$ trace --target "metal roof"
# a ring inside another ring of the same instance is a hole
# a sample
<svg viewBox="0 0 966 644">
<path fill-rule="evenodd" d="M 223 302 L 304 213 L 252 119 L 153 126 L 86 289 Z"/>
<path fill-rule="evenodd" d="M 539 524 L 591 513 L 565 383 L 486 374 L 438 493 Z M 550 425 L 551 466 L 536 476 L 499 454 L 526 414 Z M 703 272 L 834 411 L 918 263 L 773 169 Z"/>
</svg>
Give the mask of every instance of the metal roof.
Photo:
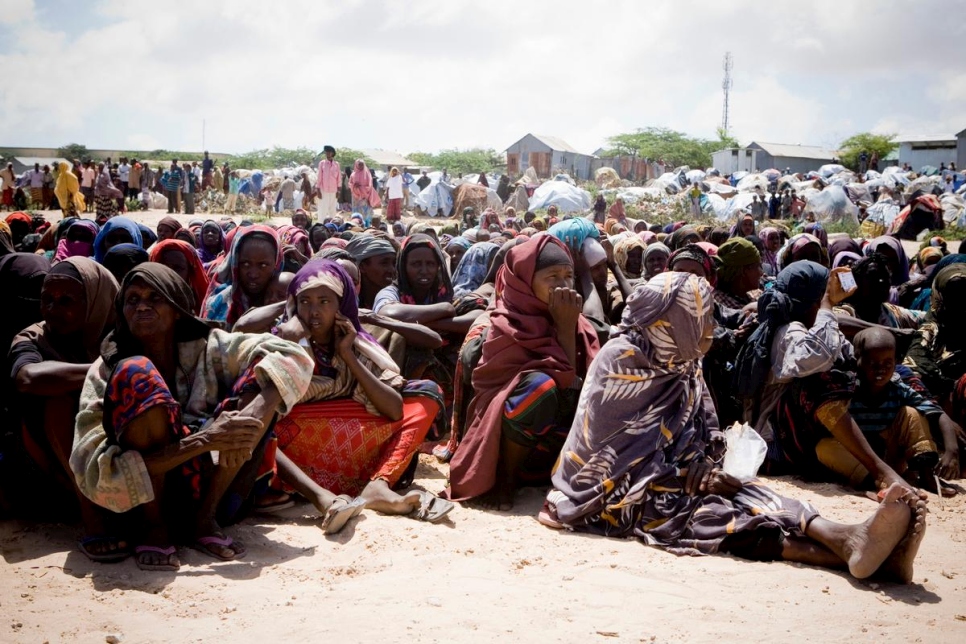
<svg viewBox="0 0 966 644">
<path fill-rule="evenodd" d="M 552 149 L 552 150 L 584 155 L 587 156 L 591 156 L 576 150 L 575 148 L 565 141 L 557 137 L 547 136 L 543 135 L 531 134 L 533 136 Z"/>
<path fill-rule="evenodd" d="M 788 144 L 766 143 L 755 141 L 746 147 L 756 146 L 764 151 L 774 157 L 797 158 L 802 158 L 822 160 L 830 160 L 834 158 L 838 155 L 837 151 L 815 146 L 809 146 L 793 144 Z"/>
<path fill-rule="evenodd" d="M 68 161 L 66 159 L 57 157 L 34 157 L 16 156 L 11 158 L 24 166 L 32 166 L 39 163 L 41 166 L 54 164 L 55 163 Z"/>
<path fill-rule="evenodd" d="M 900 143 L 924 143 L 943 142 L 955 144 L 956 140 L 956 135 L 952 134 L 946 135 L 927 134 L 923 135 L 903 135 L 896 137 L 895 142 Z"/>
<path fill-rule="evenodd" d="M 417 162 L 411 160 L 396 152 L 377 149 L 362 149 L 363 154 L 374 161 L 376 165 L 383 166 L 395 166 L 399 167 L 408 166 L 419 166 Z"/>
</svg>

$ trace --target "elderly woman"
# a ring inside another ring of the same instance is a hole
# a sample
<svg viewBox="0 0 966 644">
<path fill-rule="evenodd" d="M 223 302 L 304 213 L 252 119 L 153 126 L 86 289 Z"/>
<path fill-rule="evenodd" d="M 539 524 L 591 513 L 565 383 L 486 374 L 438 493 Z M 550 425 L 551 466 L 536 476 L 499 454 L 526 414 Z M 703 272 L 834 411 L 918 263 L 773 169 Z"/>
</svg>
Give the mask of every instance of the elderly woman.
<svg viewBox="0 0 966 644">
<path fill-rule="evenodd" d="M 621 238 L 614 246 L 614 259 L 624 275 L 629 279 L 634 280 L 640 279 L 644 270 L 643 257 L 647 245 L 637 234 L 632 236 Z"/>
<path fill-rule="evenodd" d="M 274 417 L 286 414 L 304 394 L 311 380 L 312 360 L 298 345 L 266 335 L 233 334 L 214 329 L 193 314 L 193 296 L 187 284 L 171 270 L 159 264 L 148 263 L 135 268 L 124 281 L 116 301 L 117 326 L 89 371 L 83 386 L 70 465 L 81 491 L 96 504 L 121 514 L 139 508 L 138 519 L 130 518 L 130 528 L 141 528 L 135 553 L 141 569 L 176 571 L 180 565 L 173 542 L 185 539 L 201 551 L 226 561 L 243 556 L 245 549 L 222 532 L 221 524 L 237 519 L 241 505 L 250 495 Z M 218 451 L 217 464 L 209 455 Z"/>
<path fill-rule="evenodd" d="M 780 263 L 782 270 L 797 261 L 809 261 L 820 264 L 826 268 L 830 266 L 828 252 L 822 245 L 819 239 L 808 233 L 801 233 L 790 238 L 779 254 Z"/>
<path fill-rule="evenodd" d="M 483 346 L 482 360 L 473 372 L 472 383 L 476 394 L 469 407 L 467 432 L 451 463 L 450 494 L 453 499 L 466 500 L 482 496 L 481 505 L 503 510 L 512 507 L 515 490 L 521 480 L 546 481 L 576 409 L 576 401 L 587 367 L 599 348 L 595 329 L 581 313 L 583 300 L 575 289 L 575 267 L 568 248 L 553 236 L 543 235 L 512 248 L 496 279 L 496 298 L 489 313 L 491 326 Z"/>
<path fill-rule="evenodd" d="M 78 500 L 87 536 L 79 542 L 81 550 L 94 561 L 117 561 L 130 553 L 123 540 L 109 534 L 105 514 L 79 492 L 68 463 L 74 435 L 74 419 L 77 414 L 80 394 L 88 369 L 98 356 L 101 342 L 114 325 L 114 302 L 119 286 L 108 270 L 86 257 L 70 257 L 54 265 L 44 280 L 40 298 L 43 320 L 25 329 L 14 338 L 9 355 L 10 375 L 17 394 L 13 414 L 22 420 L 29 456 L 48 481 L 52 481 L 60 493 Z M 42 503 L 49 504 L 51 499 L 42 499 Z"/>
<path fill-rule="evenodd" d="M 838 278 L 841 268 L 830 274 L 828 268 L 803 259 L 782 270 L 773 287 L 763 293 L 758 302 L 759 325 L 737 357 L 735 385 L 736 395 L 746 399 L 746 418 L 769 444 L 770 467 L 776 471 L 789 470 L 811 478 L 826 479 L 831 472 L 827 464 L 834 441 L 841 445 L 865 467 L 881 489 L 897 483 L 912 491 L 904 480 L 875 453 L 849 413 L 848 405 L 855 390 L 854 360 L 851 347 L 842 333 L 832 308 L 852 293 L 843 289 Z"/>
<path fill-rule="evenodd" d="M 656 242 L 647 246 L 642 257 L 644 274 L 643 279 L 647 281 L 666 270 L 667 264 L 671 251 L 666 245 L 660 242 Z"/>
<path fill-rule="evenodd" d="M 288 480 L 299 480 L 289 464 L 308 475 L 314 483 L 337 494 L 360 494 L 369 508 L 385 513 L 406 515 L 432 522 L 440 521 L 454 506 L 426 492 L 415 491 L 402 495 L 393 491 L 410 465 L 441 408 L 443 399 L 438 386 L 428 381 L 405 381 L 389 355 L 360 325 L 353 284 L 347 273 L 335 262 L 321 259 L 312 261 L 300 270 L 289 287 L 285 322 L 274 331 L 277 335 L 301 342 L 314 358 L 314 373 L 307 391 L 290 415 L 279 422 L 275 429 L 283 456 L 279 461 L 280 471 L 288 467 Z M 334 503 L 331 497 L 310 492 L 307 496 L 323 509 Z"/>
<path fill-rule="evenodd" d="M 696 276 L 673 272 L 662 274 L 634 291 L 618 335 L 601 350 L 591 365 L 571 429 L 552 478 L 554 487 L 539 518 L 546 525 L 616 537 L 635 537 L 679 555 L 729 554 L 755 560 L 785 560 L 832 568 L 846 568 L 855 578 L 866 578 L 880 570 L 907 582 L 911 580 L 913 561 L 925 527 L 925 504 L 903 498 L 903 488 L 891 485 L 871 520 L 856 526 L 837 525 L 821 517 L 809 504 L 778 496 L 755 479 L 743 483 L 719 468 L 725 447 L 701 373 L 701 357 L 711 342 L 712 318 L 711 289 L 706 281 Z"/>
</svg>

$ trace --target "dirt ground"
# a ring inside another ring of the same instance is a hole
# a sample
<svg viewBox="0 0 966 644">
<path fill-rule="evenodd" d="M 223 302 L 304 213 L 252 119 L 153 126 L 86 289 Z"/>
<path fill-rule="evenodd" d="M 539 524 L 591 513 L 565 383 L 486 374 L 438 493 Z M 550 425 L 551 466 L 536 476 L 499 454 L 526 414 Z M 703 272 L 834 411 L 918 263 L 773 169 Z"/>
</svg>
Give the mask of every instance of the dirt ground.
<svg viewBox="0 0 966 644">
<path fill-rule="evenodd" d="M 255 517 L 227 530 L 249 548 L 245 560 L 219 564 L 194 550 L 181 548 L 182 570 L 176 574 L 138 571 L 133 559 L 114 565 L 93 564 L 74 547 L 81 527 L 8 521 L 0 523 L 0 642 L 113 642 L 309 641 L 317 636 L 351 642 L 473 642 L 480 641 L 619 642 L 793 641 L 822 642 L 966 642 L 966 501 L 931 498 L 927 532 L 919 557 L 913 585 L 853 581 L 845 574 L 784 563 L 755 563 L 727 557 L 678 557 L 638 543 L 549 530 L 534 520 L 543 499 L 543 489 L 526 489 L 512 512 L 485 512 L 459 506 L 442 525 L 366 512 L 334 538 L 322 535 L 314 508 L 304 503 L 271 518 Z M 832 484 L 806 484 L 794 479 L 770 479 L 777 492 L 810 502 L 832 521 L 857 522 L 872 514 L 876 504 Z M 415 484 L 434 493 L 444 489 L 448 468 L 423 455 Z M 164 215 L 154 212 L 137 217 L 148 224 Z"/>
</svg>

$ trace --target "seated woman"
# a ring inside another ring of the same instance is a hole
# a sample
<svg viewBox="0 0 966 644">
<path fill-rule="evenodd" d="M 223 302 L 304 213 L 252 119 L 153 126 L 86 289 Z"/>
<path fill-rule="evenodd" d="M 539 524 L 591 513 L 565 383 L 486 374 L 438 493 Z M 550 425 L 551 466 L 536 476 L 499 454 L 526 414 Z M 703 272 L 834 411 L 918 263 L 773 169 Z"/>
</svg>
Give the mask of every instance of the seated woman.
<svg viewBox="0 0 966 644">
<path fill-rule="evenodd" d="M 156 229 L 157 233 L 158 241 L 162 241 L 175 238 L 176 234 L 183 228 L 180 222 L 174 217 L 169 215 L 162 218 L 157 225 Z"/>
<path fill-rule="evenodd" d="M 891 236 L 883 236 L 872 239 L 864 248 L 864 254 L 867 256 L 877 253 L 884 256 L 889 271 L 892 290 L 890 301 L 894 303 L 897 299 L 899 287 L 909 281 L 910 273 L 910 266 L 908 257 L 900 240 Z"/>
<path fill-rule="evenodd" d="M 745 213 L 741 216 L 730 232 L 732 238 L 737 237 L 745 237 L 757 235 L 755 218 L 750 214 Z"/>
<path fill-rule="evenodd" d="M 712 340 L 712 301 L 710 284 L 696 276 L 673 272 L 662 274 L 634 291 L 618 335 L 604 346 L 591 365 L 578 409 L 553 475 L 553 486 L 539 520 L 547 525 L 616 537 L 635 537 L 679 555 L 729 554 L 755 560 L 786 560 L 847 570 L 858 579 L 882 571 L 907 582 L 912 579 L 913 561 L 925 530 L 925 502 L 903 497 L 902 487 L 890 486 L 872 519 L 851 527 L 830 522 L 805 503 L 778 496 L 755 479 L 744 483 L 718 469 L 725 448 L 701 373 L 700 359 Z"/>
<path fill-rule="evenodd" d="M 164 265 L 171 269 L 190 286 L 195 298 L 195 314 L 199 314 L 209 285 L 209 280 L 197 252 L 190 244 L 178 239 L 167 239 L 155 245 L 150 252 L 149 261 Z"/>
<path fill-rule="evenodd" d="M 213 220 L 208 220 L 202 226 L 200 234 L 200 243 L 198 249 L 198 253 L 202 263 L 206 268 L 220 255 L 226 251 L 226 238 L 222 228 L 218 223 Z"/>
<path fill-rule="evenodd" d="M 389 240 L 369 234 L 355 236 L 346 246 L 346 251 L 358 267 L 361 283 L 359 298 L 359 307 L 365 309 L 373 309 L 376 298 L 381 290 L 391 286 L 396 277 L 397 250 Z"/>
<path fill-rule="evenodd" d="M 654 242 L 645 249 L 643 256 L 643 262 L 644 270 L 643 279 L 647 281 L 666 270 L 667 264 L 671 251 L 666 245 L 660 242 Z"/>
<path fill-rule="evenodd" d="M 633 235 L 628 237 L 623 238 L 616 243 L 613 251 L 615 260 L 623 275 L 629 280 L 639 280 L 643 272 L 643 255 L 648 245 L 637 235 Z"/>
<path fill-rule="evenodd" d="M 135 267 L 150 260 L 148 252 L 141 247 L 134 244 L 125 243 L 112 246 L 107 252 L 102 262 L 103 266 L 108 269 L 118 283 L 123 282 L 125 275 Z"/>
<path fill-rule="evenodd" d="M 92 220 L 80 219 L 74 219 L 70 225 L 66 227 L 64 236 L 58 241 L 56 250 L 52 258 L 56 263 L 71 257 L 83 257 L 87 258 L 93 256 L 94 243 L 99 231 L 97 224 Z"/>
<path fill-rule="evenodd" d="M 234 334 L 212 328 L 190 312 L 194 310 L 192 290 L 173 271 L 159 264 L 145 263 L 128 274 L 116 300 L 117 324 L 88 373 L 81 394 L 70 465 L 81 491 L 96 504 L 126 516 L 129 528 L 141 532 L 133 535 L 138 567 L 149 570 L 177 570 L 180 565 L 173 542 L 186 541 L 215 558 L 229 561 L 245 554 L 244 548 L 222 533 L 221 525 L 237 519 L 242 505 L 249 497 L 268 443 L 269 429 L 277 414 L 285 415 L 305 393 L 311 379 L 313 361 L 298 345 L 266 335 Z M 217 450 L 217 464 L 209 455 Z"/>
<path fill-rule="evenodd" d="M 700 236 L 694 226 L 684 225 L 673 231 L 666 239 L 666 245 L 672 252 L 689 244 L 693 244 L 702 241 Z"/>
<path fill-rule="evenodd" d="M 474 291 L 482 285 L 491 265 L 502 246 L 491 242 L 480 242 L 470 246 L 463 256 L 452 276 L 454 292 L 454 298 L 458 299 Z"/>
<path fill-rule="evenodd" d="M 468 408 L 468 428 L 462 443 L 451 460 L 450 497 L 464 501 L 483 495 L 482 505 L 499 509 L 510 509 L 519 480 L 545 483 L 576 408 L 576 401 L 587 367 L 599 348 L 596 331 L 582 314 L 582 297 L 574 290 L 575 268 L 567 247 L 553 236 L 543 234 L 511 249 L 496 281 L 496 297 L 489 311 L 491 326 L 483 346 L 483 356 L 471 379 L 476 395 Z"/>
<path fill-rule="evenodd" d="M 270 288 L 282 269 L 283 258 L 281 245 L 276 233 L 272 228 L 260 225 L 237 228 L 227 260 L 218 265 L 216 280 L 211 283 L 203 309 L 204 319 L 222 322 L 230 329 L 243 313 L 252 308 L 270 304 Z"/>
<path fill-rule="evenodd" d="M 133 244 L 139 247 L 143 246 L 140 229 L 134 221 L 122 216 L 115 216 L 102 225 L 94 241 L 94 260 L 103 264 L 103 259 L 111 247 L 124 243 Z"/>
<path fill-rule="evenodd" d="M 917 329 L 926 316 L 924 312 L 911 310 L 889 303 L 890 293 L 890 274 L 887 259 L 877 252 L 857 260 L 851 268 L 857 287 L 856 291 L 840 307 L 841 311 L 869 323 L 876 324 L 894 329 Z"/>
<path fill-rule="evenodd" d="M 457 268 L 464 255 L 471 247 L 474 244 L 464 236 L 458 236 L 451 239 L 444 248 L 445 254 L 449 257 L 448 268 L 451 275 L 455 274 Z"/>
<path fill-rule="evenodd" d="M 904 362 L 922 379 L 929 391 L 952 419 L 962 428 L 966 422 L 966 334 L 962 333 L 966 325 L 966 308 L 962 304 L 966 299 L 966 264 L 958 263 L 943 268 L 934 279 L 931 292 L 932 302 L 928 316 L 915 335 Z M 958 445 L 961 457 L 966 449 L 966 435 L 957 431 Z M 944 433 L 935 437 L 941 441 L 944 452 L 949 452 L 951 439 Z M 950 467 L 944 475 L 953 478 Z"/>
<path fill-rule="evenodd" d="M 909 302 L 908 308 L 913 310 L 929 312 L 931 307 L 933 285 L 937 274 L 948 266 L 955 264 L 966 264 L 966 254 L 957 253 L 948 255 L 935 264 L 927 268 L 922 281 L 912 281 L 899 288 L 899 300 Z M 910 291 L 903 299 L 903 294 L 906 290 Z"/>
<path fill-rule="evenodd" d="M 744 238 L 736 237 L 725 242 L 717 251 L 717 282 L 714 292 L 714 297 L 717 302 L 730 309 L 741 309 L 753 303 L 757 299 L 748 294 L 758 291 L 763 272 L 761 255 L 752 243 Z"/>
<path fill-rule="evenodd" d="M 440 388 L 430 381 L 405 381 L 388 354 L 360 325 L 354 289 L 348 274 L 335 262 L 315 259 L 300 270 L 290 286 L 286 310 L 287 321 L 274 330 L 278 336 L 302 343 L 314 358 L 314 373 L 307 392 L 289 415 L 278 423 L 275 430 L 283 456 L 278 457 L 281 478 L 305 495 L 313 493 L 299 484 L 299 473 L 336 494 L 361 495 L 367 507 L 383 513 L 408 515 L 431 522 L 440 521 L 454 506 L 426 492 L 415 491 L 401 496 L 393 490 L 413 460 L 443 404 Z"/>
<path fill-rule="evenodd" d="M 294 225 L 286 225 L 278 228 L 277 233 L 283 249 L 284 263 L 283 271 L 294 273 L 307 263 L 312 254 L 307 232 L 303 229 Z"/>
<path fill-rule="evenodd" d="M 98 356 L 101 342 L 114 324 L 114 302 L 119 286 L 106 268 L 85 257 L 70 257 L 54 265 L 44 280 L 40 298 L 43 321 L 29 326 L 14 338 L 9 355 L 10 373 L 17 395 L 10 413 L 22 422 L 24 443 L 29 456 L 57 497 L 63 497 L 71 507 L 78 503 L 87 536 L 80 541 L 80 549 L 94 561 L 116 561 L 129 555 L 127 544 L 112 533 L 107 515 L 79 492 L 68 463 L 74 435 L 74 419 L 77 414 L 80 394 L 88 369 Z M 34 498 L 35 502 L 45 505 L 57 504 L 54 498 Z M 35 484 L 27 482 L 32 490 Z"/>
<path fill-rule="evenodd" d="M 782 246 L 781 232 L 776 228 L 772 227 L 765 227 L 760 230 L 758 234 L 761 240 L 765 250 L 762 254 L 762 268 L 766 276 L 773 277 L 777 275 L 780 270 L 779 253 Z"/>
<path fill-rule="evenodd" d="M 811 261 L 828 268 L 830 264 L 827 250 L 823 248 L 819 239 L 807 233 L 802 233 L 791 237 L 779 253 L 781 268 L 785 268 L 797 261 Z"/>
<path fill-rule="evenodd" d="M 758 314 L 759 326 L 739 353 L 736 363 L 735 393 L 748 401 L 745 418 L 769 444 L 768 464 L 774 474 L 789 471 L 814 479 L 828 479 L 830 472 L 818 444 L 823 438 L 833 437 L 869 471 L 880 488 L 896 483 L 912 490 L 905 481 L 874 452 L 847 409 L 855 390 L 854 359 L 851 348 L 841 331 L 832 307 L 850 294 L 843 289 L 837 276 L 841 268 L 832 273 L 823 266 L 803 259 L 783 269 L 772 288 L 765 291 L 759 299 Z"/>
</svg>

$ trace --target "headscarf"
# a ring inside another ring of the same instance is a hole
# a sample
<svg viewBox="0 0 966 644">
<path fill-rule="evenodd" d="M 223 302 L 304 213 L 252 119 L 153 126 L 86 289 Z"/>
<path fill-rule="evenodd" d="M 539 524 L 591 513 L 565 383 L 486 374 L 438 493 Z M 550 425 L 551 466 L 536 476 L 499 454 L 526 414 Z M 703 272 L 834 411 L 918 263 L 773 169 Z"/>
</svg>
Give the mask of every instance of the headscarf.
<svg viewBox="0 0 966 644">
<path fill-rule="evenodd" d="M 146 250 L 150 248 L 156 242 L 158 237 L 154 231 L 144 224 L 138 223 L 138 225 L 142 238 L 141 246 Z"/>
<path fill-rule="evenodd" d="M 137 224 L 132 220 L 122 216 L 117 216 L 109 219 L 100 229 L 94 242 L 94 258 L 98 263 L 102 263 L 107 251 L 104 246 L 105 239 L 116 229 L 121 229 L 126 231 L 131 238 L 131 243 L 141 247 L 142 245 L 142 239 L 140 230 Z"/>
<path fill-rule="evenodd" d="M 909 261 L 901 241 L 894 237 L 888 236 L 880 236 L 870 241 L 864 249 L 865 255 L 870 255 L 875 252 L 879 251 L 880 246 L 885 245 L 892 249 L 898 258 L 897 271 L 892 275 L 891 286 L 900 286 L 909 280 Z"/>
<path fill-rule="evenodd" d="M 0 345 L 8 350 L 14 336 L 27 327 L 41 320 L 40 297 L 43 282 L 50 268 L 50 262 L 45 257 L 35 254 L 14 252 L 0 257 L 0 283 L 2 287 L 4 306 L 4 313 L 0 318 Z"/>
<path fill-rule="evenodd" d="M 678 249 L 671 253 L 667 266 L 667 271 L 674 271 L 674 265 L 677 261 L 686 260 L 691 260 L 697 262 L 703 266 L 705 272 L 706 278 L 713 287 L 717 283 L 717 274 L 714 263 L 710 254 L 698 244 L 692 243 Z"/>
<path fill-rule="evenodd" d="M 742 228 L 742 224 L 746 221 L 752 221 L 752 235 L 757 227 L 757 223 L 752 215 L 746 213 L 741 216 L 737 222 L 732 228 L 730 232 L 731 237 L 739 236 L 743 237 L 747 235 Z"/>
<path fill-rule="evenodd" d="M 823 247 L 827 250 L 829 245 L 828 240 L 828 234 L 820 222 L 814 222 L 806 225 L 803 232 L 810 234 L 817 238 Z"/>
<path fill-rule="evenodd" d="M 175 342 L 182 343 L 207 338 L 215 324 L 197 317 L 193 314 L 194 306 L 193 295 L 189 286 L 173 270 L 161 264 L 148 262 L 136 267 L 128 273 L 120 287 L 115 303 L 116 315 L 116 329 L 102 345 L 101 354 L 106 364 L 113 367 L 122 359 L 141 353 L 143 350 L 131 334 L 123 310 L 126 291 L 135 280 L 140 280 L 153 289 L 172 306 L 179 315 L 175 325 Z"/>
<path fill-rule="evenodd" d="M 862 255 L 862 249 L 857 241 L 849 237 L 839 237 L 828 243 L 828 251 L 830 259 L 834 260 L 837 255 L 842 252 L 850 252 Z"/>
<path fill-rule="evenodd" d="M 489 242 L 481 242 L 471 246 L 463 256 L 452 277 L 454 292 L 454 297 L 458 298 L 477 289 L 482 285 L 487 274 L 491 263 L 502 246 Z"/>
<path fill-rule="evenodd" d="M 308 233 L 309 240 L 313 253 L 319 251 L 321 247 L 321 243 L 317 248 L 314 244 L 315 231 L 318 229 L 324 230 L 326 233 L 326 238 L 328 238 L 330 234 L 329 230 L 326 225 L 320 222 L 316 222 L 310 226 Z"/>
<path fill-rule="evenodd" d="M 927 246 L 920 250 L 916 257 L 916 264 L 922 269 L 937 263 L 944 257 L 942 250 L 939 247 Z"/>
<path fill-rule="evenodd" d="M 249 300 L 243 289 L 239 285 L 239 256 L 242 246 L 247 240 L 255 238 L 265 239 L 274 245 L 276 252 L 276 261 L 273 277 L 277 277 L 281 271 L 284 260 L 283 249 L 275 230 L 266 225 L 254 225 L 246 227 L 240 227 L 233 230 L 234 235 L 230 251 L 227 256 L 216 268 L 212 267 L 208 292 L 203 309 L 203 318 L 223 322 L 230 327 L 250 308 Z"/>
<path fill-rule="evenodd" d="M 193 293 L 195 305 L 194 310 L 195 314 L 199 314 L 203 305 L 208 287 L 209 281 L 197 252 L 191 245 L 179 239 L 168 239 L 155 245 L 150 252 L 149 261 L 159 263 L 162 256 L 167 252 L 175 251 L 181 254 L 187 263 L 190 274 L 189 285 Z"/>
<path fill-rule="evenodd" d="M 952 295 L 950 291 L 955 288 L 957 296 L 963 294 L 966 289 L 966 264 L 956 263 L 945 267 L 938 272 L 933 283 L 931 298 L 931 315 L 942 328 L 943 322 L 943 312 L 953 307 L 962 310 L 962 302 L 956 297 L 951 297 L 949 302 L 946 302 L 946 298 Z M 956 299 L 956 303 L 951 302 Z M 957 328 L 957 332 L 962 331 Z"/>
<path fill-rule="evenodd" d="M 213 220 L 209 220 L 203 223 L 199 238 L 198 253 L 203 264 L 209 264 L 221 254 L 226 251 L 226 234 L 218 223 Z M 219 241 L 214 251 L 211 251 L 206 248 L 204 241 L 204 234 L 206 230 L 212 230 L 217 232 Z"/>
<path fill-rule="evenodd" d="M 708 237 L 708 241 L 713 244 L 720 247 L 730 236 L 729 229 L 722 227 L 714 227 L 711 231 Z M 776 230 L 767 228 L 760 231 L 769 230 Z"/>
<path fill-rule="evenodd" d="M 651 244 L 657 241 L 657 235 L 649 230 L 645 230 L 638 233 L 639 238 L 647 245 Z"/>
<path fill-rule="evenodd" d="M 759 326 L 741 349 L 736 359 L 734 386 L 739 397 L 751 397 L 767 383 L 771 365 L 770 353 L 775 334 L 779 328 L 795 320 L 801 321 L 824 296 L 830 273 L 826 267 L 811 261 L 803 260 L 794 263 L 783 269 L 776 278 L 773 288 L 765 290 L 758 300 L 758 312 Z"/>
<path fill-rule="evenodd" d="M 956 264 L 966 264 L 966 254 L 957 253 L 946 256 L 937 263 L 929 267 L 926 271 L 925 278 L 921 286 L 920 294 L 914 300 L 909 308 L 927 311 L 931 311 L 933 288 L 937 274 L 947 267 Z"/>
<path fill-rule="evenodd" d="M 353 260 L 358 264 L 365 260 L 376 256 L 389 254 L 396 255 L 396 248 L 388 240 L 369 234 L 362 234 L 355 237 L 347 243 L 345 250 L 352 256 Z"/>
<path fill-rule="evenodd" d="M 487 207 L 481 215 L 480 224 L 480 228 L 488 230 L 490 225 L 496 225 L 502 230 L 504 226 L 500 221 L 499 216 L 493 208 Z"/>
<path fill-rule="evenodd" d="M 430 287 L 430 300 L 427 304 L 434 304 L 442 302 L 451 302 L 453 298 L 453 287 L 449 273 L 446 269 L 447 264 L 445 256 L 434 239 L 428 235 L 420 233 L 408 237 L 403 242 L 397 258 L 397 286 L 401 303 L 408 304 L 419 304 L 414 300 L 412 287 L 409 283 L 406 268 L 406 263 L 409 253 L 419 248 L 430 248 L 435 255 L 438 263 L 438 268 L 436 280 Z"/>
<path fill-rule="evenodd" d="M 642 260 L 645 279 L 650 279 L 654 277 L 654 275 L 648 275 L 647 261 L 652 254 L 663 254 L 666 258 L 670 257 L 671 253 L 670 249 L 664 244 L 660 242 L 656 242 L 647 246 L 644 252 Z"/>
<path fill-rule="evenodd" d="M 752 243 L 744 238 L 736 237 L 730 239 L 717 249 L 717 276 L 719 281 L 727 284 L 732 282 L 747 266 L 761 263 L 761 255 Z"/>
<path fill-rule="evenodd" d="M 780 240 L 781 235 L 778 229 L 774 227 L 764 227 L 758 233 L 765 250 L 761 253 L 763 268 L 766 274 L 772 276 L 776 275 L 780 269 L 779 255 L 781 248 L 777 251 L 772 251 L 768 249 L 769 241 L 776 238 Z"/>
<path fill-rule="evenodd" d="M 197 240 L 194 234 L 189 230 L 185 228 L 181 228 L 175 233 L 174 238 L 184 242 L 190 245 L 197 250 Z"/>
<path fill-rule="evenodd" d="M 79 214 L 86 210 L 86 206 L 84 197 L 80 190 L 78 179 L 70 170 L 70 166 L 67 162 L 63 161 L 58 164 L 59 171 L 58 171 L 54 193 L 58 200 L 61 210 L 65 212 L 69 212 L 71 201 Z"/>
<path fill-rule="evenodd" d="M 119 282 L 123 280 L 124 276 L 135 267 L 141 264 L 149 261 L 149 253 L 137 244 L 124 243 L 113 246 L 104 256 L 102 263 Z"/>
<path fill-rule="evenodd" d="M 353 325 L 359 337 L 368 342 L 378 345 L 377 341 L 363 329 L 358 317 L 358 306 L 354 285 L 350 277 L 337 262 L 326 259 L 313 259 L 300 269 L 289 285 L 287 291 L 288 297 L 286 305 L 286 318 L 291 319 L 297 316 L 297 303 L 298 295 L 304 291 L 321 286 L 329 287 L 339 298 L 339 313 L 348 319 Z"/>
<path fill-rule="evenodd" d="M 115 322 L 115 313 L 114 302 L 119 289 L 118 283 L 108 269 L 86 257 L 70 257 L 53 266 L 46 278 L 56 275 L 65 276 L 79 281 L 85 289 L 86 303 L 85 321 L 80 345 L 68 346 L 55 346 L 48 335 L 45 322 L 40 322 L 27 328 L 16 337 L 14 344 L 23 341 L 30 341 L 36 345 L 45 359 L 79 364 L 94 362 L 99 354 L 101 342 Z"/>
<path fill-rule="evenodd" d="M 643 240 L 636 234 L 631 236 L 622 238 L 614 247 L 614 258 L 617 264 L 626 275 L 627 273 L 627 264 L 630 252 L 636 249 L 646 250 L 647 246 Z"/>
<path fill-rule="evenodd" d="M 541 235 L 512 248 L 507 255 L 505 265 L 498 271 L 495 287 L 495 298 L 490 310 L 491 328 L 483 344 L 482 357 L 472 376 L 472 386 L 476 393 L 467 411 L 468 426 L 463 443 L 451 462 L 451 497 L 455 499 L 471 498 L 487 492 L 493 486 L 500 448 L 500 428 L 504 412 L 504 403 L 523 375 L 532 371 L 539 371 L 552 378 L 560 389 L 569 389 L 590 364 L 599 349 L 596 331 L 583 315 L 579 315 L 576 334 L 579 365 L 572 365 L 558 340 L 555 326 L 548 307 L 533 292 L 532 284 L 540 254 L 547 245 L 554 244 L 567 251 L 563 243 L 552 235 Z"/>
<path fill-rule="evenodd" d="M 354 199 L 368 199 L 372 186 L 372 175 L 363 159 L 356 159 L 349 181 L 352 194 Z"/>
<path fill-rule="evenodd" d="M 862 255 L 849 251 L 843 251 L 836 254 L 831 267 L 834 268 L 838 268 L 844 266 L 849 266 L 862 259 Z"/>
<path fill-rule="evenodd" d="M 71 241 L 68 234 L 66 234 L 59 240 L 54 257 L 54 261 L 58 262 L 66 259 L 70 257 L 89 257 L 93 254 L 94 242 L 82 241 L 83 240 Z M 71 228 L 77 227 L 88 230 L 91 234 L 91 238 L 96 240 L 100 230 L 95 221 L 84 219 L 74 219 L 64 232 L 69 233 Z"/>
<path fill-rule="evenodd" d="M 463 236 L 453 237 L 445 246 L 444 248 L 447 252 L 451 246 L 457 246 L 465 251 L 466 251 L 474 244 L 469 239 Z"/>
<path fill-rule="evenodd" d="M 666 244 L 670 250 L 675 251 L 689 244 L 693 244 L 701 241 L 700 236 L 695 228 L 689 225 L 685 225 L 674 230 L 667 239 Z"/>
<path fill-rule="evenodd" d="M 575 217 L 575 218 L 559 222 L 550 227 L 548 233 L 561 241 L 573 252 L 578 251 L 582 246 L 587 238 L 600 239 L 600 232 L 594 223 L 583 217 Z"/>
<path fill-rule="evenodd" d="M 15 253 L 16 251 L 13 244 L 12 233 L 8 224 L 5 222 L 0 221 L 0 257 Z"/>
<path fill-rule="evenodd" d="M 169 215 L 162 218 L 158 223 L 157 227 L 158 231 L 162 226 L 169 227 L 173 235 L 183 228 L 181 224 L 177 219 Z"/>
<path fill-rule="evenodd" d="M 809 233 L 801 233 L 790 238 L 779 254 L 781 266 L 785 268 L 796 261 L 796 258 L 804 249 L 813 244 L 817 246 L 821 254 L 823 265 L 829 265 L 828 251 L 823 247 L 818 239 Z"/>
</svg>

